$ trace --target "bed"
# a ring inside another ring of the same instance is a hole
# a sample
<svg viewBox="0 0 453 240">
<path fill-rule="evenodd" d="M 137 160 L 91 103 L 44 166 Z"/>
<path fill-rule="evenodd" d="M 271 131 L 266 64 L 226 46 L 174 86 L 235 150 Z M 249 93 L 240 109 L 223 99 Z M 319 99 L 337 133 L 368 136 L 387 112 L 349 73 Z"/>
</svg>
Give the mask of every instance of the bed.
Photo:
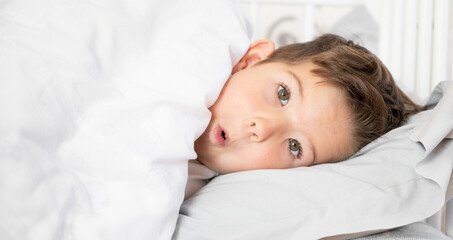
<svg viewBox="0 0 453 240">
<path fill-rule="evenodd" d="M 224 175 L 215 178 L 182 204 L 174 239 L 346 239 L 374 234 L 371 238 L 391 239 L 413 237 L 434 236 L 426 239 L 438 239 L 449 238 L 438 229 L 421 225 L 424 220 L 439 211 L 447 200 L 451 198 L 449 187 L 452 167 L 452 121 L 453 81 L 444 81 L 436 88 L 427 104 L 434 108 L 415 115 L 404 125 L 391 131 L 365 147 L 349 159 L 343 162 L 288 170 L 258 170 Z M 407 224 L 406 228 L 394 229 Z M 419 232 L 411 231 L 420 228 Z"/>
<path fill-rule="evenodd" d="M 366 235 L 371 239 L 379 234 L 390 236 L 403 233 L 446 237 L 440 230 L 421 222 L 440 211 L 451 195 L 449 190 L 452 165 L 452 82 L 437 77 L 424 97 L 432 96 L 426 102 L 431 109 L 415 116 L 406 125 L 394 130 L 363 149 L 352 158 L 340 164 L 285 170 L 253 171 L 219 176 L 188 200 L 183 202 L 188 160 L 196 158 L 192 143 L 204 130 L 210 119 L 209 106 L 213 104 L 231 71 L 255 37 L 256 23 L 247 11 L 257 3 L 228 0 L 211 1 L 117 0 L 2 0 L 0 7 L 0 239 L 275 239 L 341 239 Z M 446 213 L 444 228 L 448 235 L 449 217 Z"/>
</svg>

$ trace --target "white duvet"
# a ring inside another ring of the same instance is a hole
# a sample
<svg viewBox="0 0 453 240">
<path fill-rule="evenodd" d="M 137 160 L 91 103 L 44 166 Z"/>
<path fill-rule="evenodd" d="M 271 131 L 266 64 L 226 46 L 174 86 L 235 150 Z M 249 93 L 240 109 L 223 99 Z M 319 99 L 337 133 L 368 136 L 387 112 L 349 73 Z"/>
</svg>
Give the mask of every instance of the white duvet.
<svg viewBox="0 0 453 240">
<path fill-rule="evenodd" d="M 210 114 L 207 108 L 214 102 L 233 66 L 245 52 L 250 42 L 250 27 L 236 1 L 221 0 L 175 1 L 117 0 L 1 0 L 0 5 L 0 239 L 170 239 L 174 230 L 187 178 L 187 161 L 196 157 L 192 144 L 209 122 Z"/>
</svg>

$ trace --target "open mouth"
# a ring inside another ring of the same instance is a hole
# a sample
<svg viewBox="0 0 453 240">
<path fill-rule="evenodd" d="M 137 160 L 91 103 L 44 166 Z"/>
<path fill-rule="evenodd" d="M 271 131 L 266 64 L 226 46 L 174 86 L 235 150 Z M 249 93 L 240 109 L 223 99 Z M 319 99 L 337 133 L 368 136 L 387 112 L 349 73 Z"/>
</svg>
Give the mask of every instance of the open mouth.
<svg viewBox="0 0 453 240">
<path fill-rule="evenodd" d="M 228 139 L 228 135 L 227 135 L 226 131 L 219 126 L 219 127 L 216 128 L 214 135 L 215 140 L 217 144 L 224 146 L 226 143 Z"/>
</svg>

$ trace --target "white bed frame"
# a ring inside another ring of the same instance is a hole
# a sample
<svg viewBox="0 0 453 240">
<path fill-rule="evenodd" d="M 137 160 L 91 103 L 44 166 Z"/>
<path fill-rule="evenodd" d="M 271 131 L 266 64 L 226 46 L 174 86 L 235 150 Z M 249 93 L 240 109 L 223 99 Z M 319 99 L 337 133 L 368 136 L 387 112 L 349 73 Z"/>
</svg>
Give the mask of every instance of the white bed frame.
<svg viewBox="0 0 453 240">
<path fill-rule="evenodd" d="M 285 6 L 289 9 L 299 6 L 303 6 L 303 12 L 292 16 L 294 21 L 304 22 L 302 28 L 292 30 L 295 32 L 303 30 L 303 35 L 298 41 L 307 41 L 313 39 L 318 33 L 316 27 L 316 8 L 328 6 L 339 7 L 355 7 L 361 5 L 365 5 L 375 18 L 379 25 L 379 49 L 376 53 L 388 67 L 403 90 L 420 102 L 426 98 L 439 81 L 453 79 L 453 36 L 452 25 L 453 5 L 451 0 L 382 0 L 378 1 L 372 0 L 239 0 L 249 11 L 251 20 L 256 29 L 269 28 L 269 24 L 259 20 L 263 19 L 261 12 L 263 6 Z M 258 31 L 255 35 L 254 39 L 268 37 Z M 276 11 L 271 15 L 284 16 L 284 12 Z"/>
<path fill-rule="evenodd" d="M 268 38 L 261 29 L 268 29 L 275 26 L 263 20 L 273 18 L 284 17 L 286 8 L 292 17 L 285 19 L 300 22 L 299 27 L 292 30 L 297 36 L 297 31 L 304 33 L 296 41 L 307 41 L 313 39 L 316 35 L 320 34 L 317 21 L 319 18 L 317 9 L 328 6 L 348 11 L 362 5 L 372 14 L 379 26 L 378 49 L 375 53 L 389 68 L 400 87 L 416 101 L 422 103 L 433 89 L 441 80 L 453 80 L 453 0 L 382 0 L 378 1 L 372 0 L 239 0 L 249 12 L 252 23 L 257 30 L 253 39 Z M 431 225 L 445 232 L 448 236 L 453 237 L 453 201 L 449 201 L 440 212 L 425 221 Z M 263 12 L 266 6 L 271 8 L 277 6 L 275 11 L 267 11 L 265 17 Z M 294 9 L 300 7 L 301 11 L 294 15 Z"/>
</svg>

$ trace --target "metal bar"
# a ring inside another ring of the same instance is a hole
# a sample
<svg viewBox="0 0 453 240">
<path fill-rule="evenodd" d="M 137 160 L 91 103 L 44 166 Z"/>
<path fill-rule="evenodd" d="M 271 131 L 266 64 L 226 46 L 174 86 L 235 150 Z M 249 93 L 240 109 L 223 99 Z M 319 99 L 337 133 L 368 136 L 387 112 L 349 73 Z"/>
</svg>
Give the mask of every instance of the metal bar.
<svg viewBox="0 0 453 240">
<path fill-rule="evenodd" d="M 315 35 L 315 8 L 314 4 L 308 4 L 304 7 L 306 7 L 305 13 L 304 30 L 305 35 L 304 36 L 304 41 L 309 41 L 313 39 Z"/>
<path fill-rule="evenodd" d="M 432 68 L 431 89 L 433 89 L 439 82 L 447 79 L 448 59 L 448 54 L 449 20 L 449 13 L 450 9 L 449 4 L 450 0 L 436 0 L 434 3 L 434 17 L 433 40 L 433 51 Z"/>
<path fill-rule="evenodd" d="M 401 81 L 403 56 L 403 48 L 404 30 L 403 26 L 404 20 L 404 0 L 396 0 L 391 3 L 393 3 L 391 12 L 392 16 L 391 18 L 392 22 L 390 31 L 391 33 L 389 37 L 391 43 L 389 47 L 390 47 L 391 51 L 391 57 L 389 57 L 389 68 L 394 78 L 398 83 Z"/>
<path fill-rule="evenodd" d="M 405 0 L 404 6 L 405 10 L 404 19 L 404 32 L 403 36 L 404 40 L 403 49 L 403 58 L 402 75 L 400 83 L 402 87 L 406 93 L 415 93 L 415 83 L 416 61 L 417 41 L 417 11 L 418 6 L 417 1 L 409 0 Z"/>
<path fill-rule="evenodd" d="M 259 27 L 258 14 L 258 4 L 256 0 L 252 0 L 251 2 L 250 0 L 250 14 L 251 22 L 253 26 L 254 29 L 252 39 L 253 41 L 256 40 L 257 36 L 258 36 L 257 29 L 259 29 L 260 25 Z"/>
<path fill-rule="evenodd" d="M 382 6 L 380 18 L 379 39 L 379 57 L 384 64 L 388 66 L 390 65 L 390 44 L 392 15 L 391 12 L 391 0 L 384 0 L 380 2 L 382 2 Z"/>
<path fill-rule="evenodd" d="M 420 98 L 426 98 L 429 94 L 431 90 L 431 70 L 432 48 L 432 34 L 433 12 L 433 0 L 420 0 L 419 3 L 419 20 L 418 18 L 419 29 L 417 37 L 417 57 L 416 80 L 416 95 Z"/>
</svg>

